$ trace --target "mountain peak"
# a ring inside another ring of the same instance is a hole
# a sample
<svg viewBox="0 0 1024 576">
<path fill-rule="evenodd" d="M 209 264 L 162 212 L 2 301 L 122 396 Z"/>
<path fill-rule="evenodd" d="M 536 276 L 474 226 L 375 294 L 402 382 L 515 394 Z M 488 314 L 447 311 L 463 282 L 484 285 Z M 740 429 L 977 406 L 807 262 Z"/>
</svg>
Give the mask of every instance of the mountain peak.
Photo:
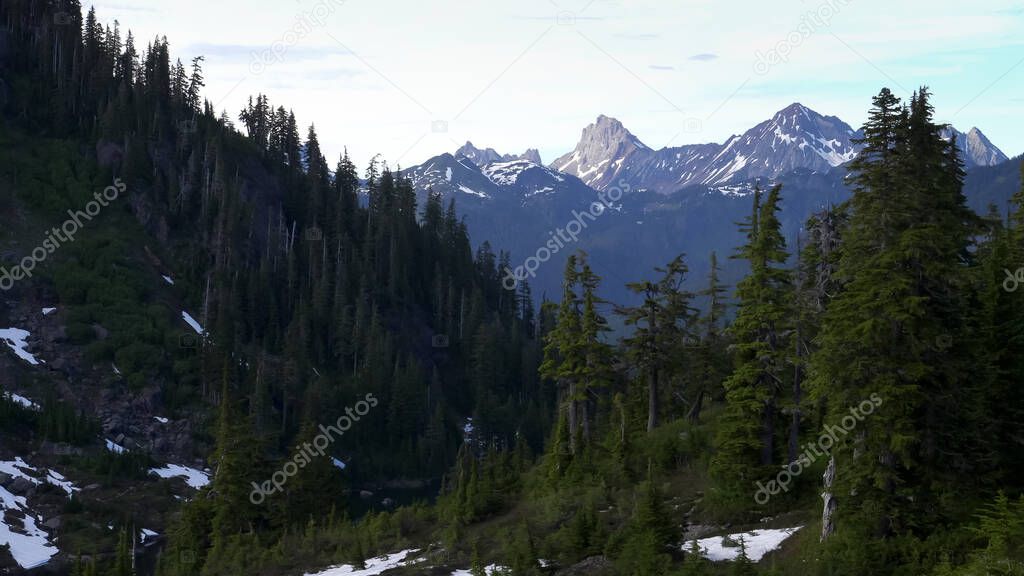
<svg viewBox="0 0 1024 576">
<path fill-rule="evenodd" d="M 650 154 L 651 150 L 626 128 L 618 119 L 601 114 L 595 121 L 584 128 L 580 139 L 573 152 L 556 159 L 550 166 L 555 170 L 577 176 L 590 186 L 600 188 L 607 186 L 618 170 L 633 156 Z"/>
<path fill-rule="evenodd" d="M 818 123 L 826 117 L 798 102 L 795 102 L 776 112 L 772 117 L 771 121 L 781 126 L 792 128 L 800 126 L 809 127 L 809 125 Z"/>
<path fill-rule="evenodd" d="M 455 156 L 464 156 L 478 166 L 482 166 L 502 159 L 501 155 L 491 148 L 480 149 L 473 145 L 471 141 L 467 140 L 466 143 L 455 152 Z"/>
<path fill-rule="evenodd" d="M 800 114 L 805 113 L 811 110 L 802 104 L 798 102 L 794 102 L 776 113 L 775 116 L 785 115 Z"/>
<path fill-rule="evenodd" d="M 596 121 L 585 128 L 582 135 L 582 139 L 595 138 L 611 142 L 626 140 L 630 140 L 642 147 L 646 148 L 618 119 L 601 114 L 597 117 Z"/>
<path fill-rule="evenodd" d="M 605 125 L 613 126 L 618 127 L 623 127 L 622 123 L 616 118 L 600 114 L 596 119 L 594 125 L 600 126 Z"/>
<path fill-rule="evenodd" d="M 539 165 L 542 164 L 538 150 L 533 148 L 527 149 L 522 155 L 506 154 L 501 154 L 492 148 L 480 149 L 473 145 L 471 141 L 467 140 L 465 144 L 456 151 L 454 155 L 465 157 L 481 168 L 489 164 L 497 162 L 507 162 L 517 160 L 526 160 Z"/>
<path fill-rule="evenodd" d="M 950 139 L 954 134 L 956 138 L 956 144 L 967 167 L 982 166 L 990 166 L 1004 162 L 1009 159 L 1003 152 L 990 141 L 980 129 L 973 127 L 966 133 L 960 132 L 950 125 L 942 130 L 941 135 L 944 139 Z"/>
<path fill-rule="evenodd" d="M 543 165 L 541 157 L 538 150 L 535 148 L 528 148 L 520 157 L 520 159 L 526 160 L 534 163 L 539 165 Z"/>
</svg>

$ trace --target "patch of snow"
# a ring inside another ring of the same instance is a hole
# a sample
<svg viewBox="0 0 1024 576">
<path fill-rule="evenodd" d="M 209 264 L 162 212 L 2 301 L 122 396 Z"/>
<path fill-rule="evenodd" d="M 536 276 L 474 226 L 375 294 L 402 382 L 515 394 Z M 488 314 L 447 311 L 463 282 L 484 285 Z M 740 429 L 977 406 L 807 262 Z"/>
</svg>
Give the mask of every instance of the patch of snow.
<svg viewBox="0 0 1024 576">
<path fill-rule="evenodd" d="M 445 176 L 447 181 L 450 182 L 452 181 L 452 170 L 450 166 L 446 168 L 446 176 Z"/>
<path fill-rule="evenodd" d="M 201 325 L 190 315 L 186 312 L 182 310 L 182 318 L 197 334 L 202 335 L 205 333 Z"/>
<path fill-rule="evenodd" d="M 120 370 L 112 363 L 111 366 L 115 374 L 116 375 L 120 376 L 121 374 Z"/>
<path fill-rule="evenodd" d="M 586 176 L 598 170 L 608 163 L 611 159 L 604 159 L 597 164 L 591 167 L 586 170 L 580 171 L 578 169 L 577 177 L 586 181 Z"/>
<path fill-rule="evenodd" d="M 168 464 L 161 468 L 153 468 L 149 472 L 163 478 L 181 477 L 185 480 L 186 484 L 195 489 L 199 489 L 209 484 L 209 475 L 196 469 L 176 464 Z"/>
<path fill-rule="evenodd" d="M 46 532 L 37 527 L 35 519 L 27 511 L 23 514 L 22 527 L 16 531 L 13 527 L 7 524 L 8 515 L 0 515 L 0 545 L 8 545 L 11 555 L 21 568 L 28 570 L 45 564 L 58 553 L 58 549 L 49 543 Z M 7 491 L 0 487 L 0 496 Z"/>
<path fill-rule="evenodd" d="M 578 164 L 580 158 L 580 154 L 578 150 L 575 150 L 571 157 L 562 165 L 555 169 L 559 172 L 563 172 L 570 166 L 574 164 Z M 578 166 L 576 170 L 578 177 L 579 168 Z"/>
<path fill-rule="evenodd" d="M 479 192 L 469 188 L 464 185 L 459 185 L 458 187 L 462 192 L 473 195 L 483 198 L 490 198 L 486 193 Z"/>
<path fill-rule="evenodd" d="M 36 525 L 36 520 L 27 506 L 27 499 L 13 494 L 0 486 L 0 546 L 8 545 L 11 554 L 20 567 L 27 570 L 46 564 L 59 550 L 49 542 L 47 533 Z M 24 478 L 35 484 L 40 484 L 39 480 L 26 474 L 25 470 L 36 471 L 18 456 L 14 461 L 0 462 L 0 472 L 13 476 Z M 17 519 L 18 515 L 22 516 L 20 528 L 8 523 Z"/>
<path fill-rule="evenodd" d="M 70 498 L 75 492 L 80 491 L 80 488 L 76 487 L 72 482 L 68 480 L 62 475 L 54 470 L 50 469 L 47 473 L 46 481 L 50 484 L 58 487 L 65 491 L 65 492 Z"/>
<path fill-rule="evenodd" d="M 516 183 L 520 175 L 527 170 L 538 165 L 526 160 L 515 160 L 507 162 L 497 162 L 490 164 L 483 169 L 483 174 L 494 183 L 500 185 L 512 185 Z"/>
<path fill-rule="evenodd" d="M 336 458 L 332 457 L 332 463 L 338 468 L 342 470 L 345 470 L 347 466 L 344 462 Z"/>
<path fill-rule="evenodd" d="M 46 308 L 42 308 L 42 313 L 45 317 L 46 316 L 56 311 L 58 309 L 55 307 L 44 307 Z"/>
<path fill-rule="evenodd" d="M 549 186 L 545 186 L 539 189 L 538 189 L 526 194 L 526 197 L 530 197 L 536 195 L 549 193 L 554 191 L 554 188 Z"/>
<path fill-rule="evenodd" d="M 154 531 L 149 529 L 143 528 L 140 533 L 140 542 L 145 543 L 149 539 L 153 538 L 160 535 Z"/>
<path fill-rule="evenodd" d="M 37 404 L 29 399 L 20 395 L 13 393 L 4 392 L 2 396 L 28 409 L 36 411 L 41 410 L 41 407 Z"/>
<path fill-rule="evenodd" d="M 162 277 L 166 283 L 170 285 L 175 285 L 174 281 L 171 277 L 164 275 Z"/>
<path fill-rule="evenodd" d="M 117 454 L 122 454 L 127 451 L 125 448 L 108 439 L 105 439 L 106 449 L 111 452 Z"/>
<path fill-rule="evenodd" d="M 0 461 L 0 472 L 14 478 L 23 478 L 35 484 L 40 484 L 39 480 L 29 475 L 24 471 L 37 472 L 35 468 L 29 465 L 20 457 L 16 457 L 14 461 Z"/>
<path fill-rule="evenodd" d="M 776 529 L 757 529 L 749 532 L 729 534 L 728 538 L 738 544 L 734 546 L 724 546 L 722 536 L 701 539 L 696 541 L 699 548 L 705 557 L 713 561 L 734 560 L 739 556 L 740 550 L 738 543 L 742 536 L 749 557 L 752 562 L 759 562 L 764 555 L 780 547 L 783 541 L 803 527 L 797 526 L 792 528 Z M 691 546 L 691 540 L 683 545 L 683 550 L 687 550 Z"/>
<path fill-rule="evenodd" d="M 406 559 L 410 554 L 418 552 L 418 549 L 409 549 L 376 558 L 368 559 L 365 562 L 366 569 L 356 570 L 352 565 L 343 565 L 331 568 L 325 571 L 314 573 L 306 573 L 305 576 L 376 576 L 381 574 L 386 571 L 416 562 L 406 562 Z"/>
<path fill-rule="evenodd" d="M 167 424 L 169 421 L 169 419 L 164 417 L 154 416 L 154 419 L 161 423 L 162 424 Z"/>
<path fill-rule="evenodd" d="M 28 331 L 16 328 L 8 328 L 6 329 L 0 329 L 0 339 L 19 357 L 32 365 L 37 365 L 41 363 L 35 356 L 27 351 L 27 338 L 31 335 Z"/>
</svg>

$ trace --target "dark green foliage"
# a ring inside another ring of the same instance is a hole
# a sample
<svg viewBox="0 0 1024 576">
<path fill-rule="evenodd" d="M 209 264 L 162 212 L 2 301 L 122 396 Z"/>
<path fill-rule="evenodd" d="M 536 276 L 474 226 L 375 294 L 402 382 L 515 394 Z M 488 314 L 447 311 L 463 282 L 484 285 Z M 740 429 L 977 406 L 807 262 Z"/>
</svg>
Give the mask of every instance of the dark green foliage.
<svg viewBox="0 0 1024 576">
<path fill-rule="evenodd" d="M 646 384 L 648 399 L 647 429 L 649 433 L 657 427 L 662 410 L 663 381 L 673 383 L 681 373 L 692 368 L 685 362 L 685 345 L 691 341 L 694 316 L 690 304 L 692 294 L 681 289 L 688 271 L 683 255 L 679 255 L 664 268 L 655 269 L 662 277 L 656 282 L 642 282 L 629 284 L 628 289 L 644 297 L 643 303 L 636 307 L 619 309 L 618 313 L 624 316 L 625 324 L 635 328 L 632 336 L 624 341 L 628 356 Z M 720 308 L 711 314 L 721 313 Z"/>
<path fill-rule="evenodd" d="M 781 187 L 775 186 L 762 204 L 759 190 L 755 191 L 753 212 L 743 226 L 749 240 L 737 256 L 750 262 L 751 272 L 737 285 L 738 311 L 730 332 L 736 350 L 734 371 L 724 384 L 726 407 L 720 423 L 711 473 L 717 482 L 715 500 L 723 509 L 747 506 L 747 495 L 755 490 L 755 482 L 765 477 L 771 466 L 779 462 L 776 444 L 779 431 L 779 406 L 788 375 L 784 369 L 789 353 L 788 336 L 791 308 L 789 271 L 783 267 L 787 256 L 776 213 L 779 209 Z"/>
<path fill-rule="evenodd" d="M 680 576 L 708 576 L 710 569 L 710 563 L 700 550 L 696 540 L 692 540 L 686 550 L 687 554 L 680 572 Z"/>
<path fill-rule="evenodd" d="M 878 96 L 865 132 L 866 149 L 850 167 L 857 188 L 850 202 L 851 216 L 843 231 L 841 253 L 836 275 L 843 288 L 828 306 L 812 367 L 817 396 L 828 403 L 834 421 L 852 408 L 872 399 L 880 407 L 850 435 L 842 437 L 836 452 L 839 493 L 856 492 L 856 498 L 846 499 L 848 511 L 840 517 L 851 526 L 859 518 L 861 528 L 879 537 L 912 531 L 949 513 L 966 478 L 981 472 L 985 452 L 976 435 L 982 431 L 980 393 L 987 371 L 968 368 L 976 346 L 977 321 L 968 274 L 971 257 L 968 250 L 975 221 L 964 205 L 960 164 L 951 145 L 939 138 L 939 127 L 932 123 L 927 90 L 920 91 L 906 109 L 885 89 Z"/>
<path fill-rule="evenodd" d="M 739 542 L 740 553 L 732 563 L 730 569 L 730 576 L 757 576 L 757 571 L 747 553 L 746 543 L 741 535 Z"/>
<path fill-rule="evenodd" d="M 507 543 L 505 555 L 508 560 L 508 564 L 511 571 L 511 576 L 539 576 L 541 572 L 534 539 L 525 520 L 518 527 Z"/>
</svg>

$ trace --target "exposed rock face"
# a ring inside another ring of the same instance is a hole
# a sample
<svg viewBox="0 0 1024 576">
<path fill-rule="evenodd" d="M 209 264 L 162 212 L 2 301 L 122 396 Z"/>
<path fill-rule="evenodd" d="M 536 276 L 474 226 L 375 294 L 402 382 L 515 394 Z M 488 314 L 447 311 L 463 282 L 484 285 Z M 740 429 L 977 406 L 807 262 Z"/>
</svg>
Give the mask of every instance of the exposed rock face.
<svg viewBox="0 0 1024 576">
<path fill-rule="evenodd" d="M 468 141 L 455 152 L 455 157 L 464 156 L 479 167 L 483 167 L 489 164 L 497 162 L 507 162 L 517 160 L 527 160 L 535 164 L 542 164 L 538 149 L 530 148 L 520 155 L 506 154 L 501 154 L 492 148 L 481 149 L 476 147 L 469 141 Z"/>
<path fill-rule="evenodd" d="M 530 148 L 525 151 L 519 158 L 539 165 L 543 164 L 541 157 L 538 150 L 534 148 Z"/>
<path fill-rule="evenodd" d="M 555 160 L 549 167 L 555 170 L 577 176 L 589 186 L 601 190 L 610 187 L 621 174 L 638 171 L 644 163 L 655 153 L 624 127 L 619 120 L 602 115 L 585 128 L 574 151 Z"/>
<path fill-rule="evenodd" d="M 615 573 L 613 564 L 603 555 L 589 557 L 578 563 L 570 567 L 557 571 L 555 576 L 599 576 L 606 575 L 610 576 Z"/>
<path fill-rule="evenodd" d="M 957 146 L 960 150 L 962 158 L 966 167 L 990 166 L 1004 162 L 1009 159 L 1002 151 L 989 141 L 987 137 L 976 127 L 972 127 L 967 133 L 959 132 L 955 128 L 949 127 L 941 133 L 943 138 L 948 139 L 955 135 Z"/>
</svg>

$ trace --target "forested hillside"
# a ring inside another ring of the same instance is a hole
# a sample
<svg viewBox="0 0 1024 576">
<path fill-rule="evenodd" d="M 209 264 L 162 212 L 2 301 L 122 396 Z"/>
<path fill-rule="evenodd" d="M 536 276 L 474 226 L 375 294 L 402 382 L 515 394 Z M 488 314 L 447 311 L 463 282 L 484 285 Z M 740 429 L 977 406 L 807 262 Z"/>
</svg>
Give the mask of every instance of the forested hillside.
<svg viewBox="0 0 1024 576">
<path fill-rule="evenodd" d="M 871 103 L 860 152 L 849 166 L 850 201 L 808 217 L 794 246 L 778 218 L 786 187 L 759 188 L 739 229 L 745 241 L 733 254 L 680 255 L 625 286 L 635 299 L 627 306 L 602 298 L 616 270 L 599 268 L 582 250 L 568 258 L 557 300 L 537 302 L 527 282 L 503 286 L 509 255 L 485 243 L 474 253 L 457 205 L 432 194 L 419 206 L 411 181 L 378 159 L 360 170 L 346 155 L 328 163 L 313 126 L 300 132 L 293 111 L 260 93 L 237 113 L 219 112 L 203 96 L 203 58 L 182 64 L 164 37 L 141 41 L 72 1 L 4 0 L 0 7 L 0 237 L 0 324 L 33 328 L 4 330 L 0 374 L 0 571 L 88 575 L 295 575 L 342 563 L 332 574 L 535 574 L 714 575 L 1024 575 L 1024 293 L 1024 184 L 1010 201 L 1009 219 L 967 208 L 962 158 L 934 117 L 929 89 L 922 87 L 905 103 L 883 88 Z M 174 484 L 155 471 L 163 464 L 191 464 L 210 481 Z M 750 271 L 734 286 L 723 285 L 719 271 L 730 258 Z M 691 279 L 687 261 L 708 260 L 708 276 Z M 39 563 L 25 553 L 24 536 L 38 543 Z M 60 234 L 78 210 L 74 236 Z M 623 338 L 611 337 L 613 324 L 626 326 Z"/>
</svg>

